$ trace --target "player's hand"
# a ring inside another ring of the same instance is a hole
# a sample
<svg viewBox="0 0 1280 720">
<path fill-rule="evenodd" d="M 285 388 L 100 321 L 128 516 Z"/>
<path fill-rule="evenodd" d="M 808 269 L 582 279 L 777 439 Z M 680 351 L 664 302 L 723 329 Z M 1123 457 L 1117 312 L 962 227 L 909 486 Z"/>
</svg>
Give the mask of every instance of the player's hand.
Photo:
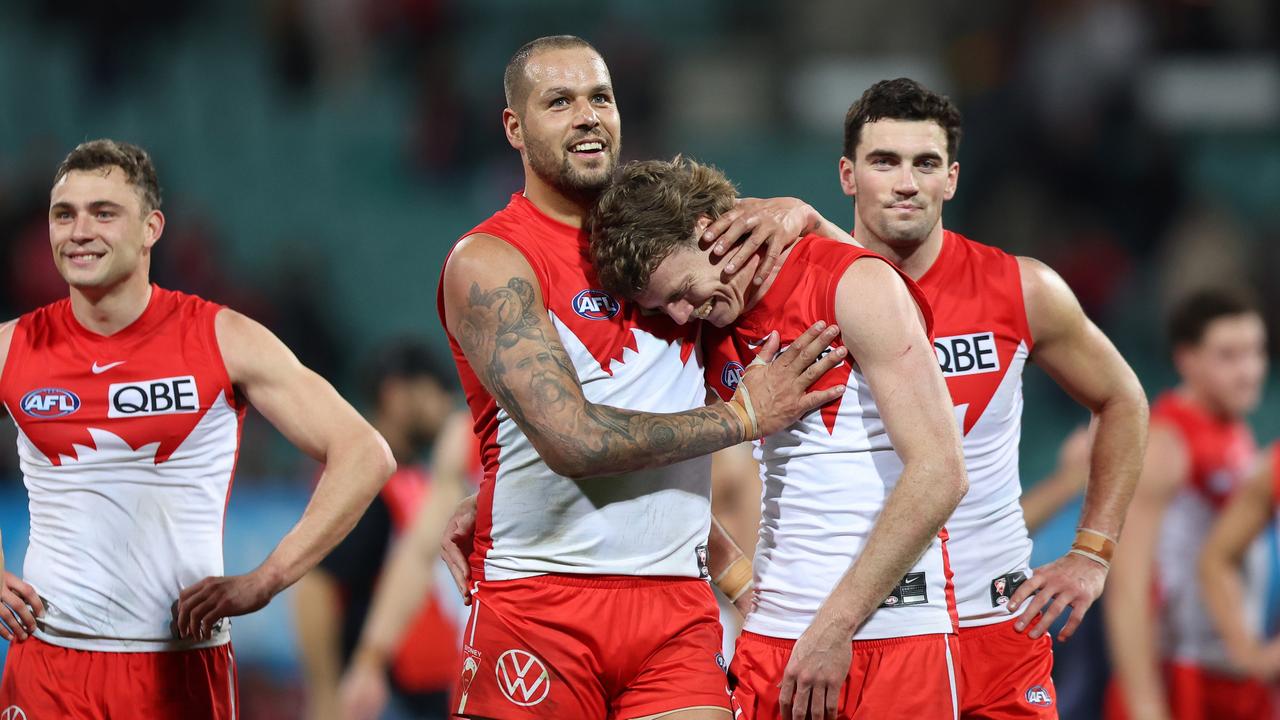
<svg viewBox="0 0 1280 720">
<path fill-rule="evenodd" d="M 44 606 L 34 588 L 11 572 L 3 571 L 3 585 L 0 589 L 0 626 L 0 638 L 10 642 L 22 642 L 36 630 L 36 618 L 44 615 Z"/>
<path fill-rule="evenodd" d="M 712 258 L 720 257 L 730 250 L 735 250 L 724 270 L 729 276 L 738 271 L 761 246 L 767 244 L 766 254 L 757 269 L 753 282 L 759 286 L 771 275 L 779 255 L 810 231 L 822 219 L 816 210 L 799 199 L 782 197 L 769 199 L 745 198 L 738 200 L 734 207 L 711 223 L 703 233 L 703 242 L 712 243 Z"/>
<path fill-rule="evenodd" d="M 1022 632 L 1040 615 L 1028 636 L 1034 639 L 1040 637 L 1068 606 L 1072 607 L 1070 617 L 1057 636 L 1057 641 L 1064 641 L 1074 633 L 1088 610 L 1102 593 L 1108 570 L 1097 562 L 1074 554 L 1068 554 L 1046 565 L 1035 569 L 1033 576 L 1021 584 L 1008 603 L 1009 610 L 1014 611 L 1025 602 L 1029 602 L 1026 610 L 1015 622 L 1015 631 Z"/>
<path fill-rule="evenodd" d="M 752 587 L 742 594 L 737 600 L 733 602 L 734 607 L 738 610 L 741 616 L 745 619 L 754 608 L 755 587 Z"/>
<path fill-rule="evenodd" d="M 756 416 L 757 434 L 746 439 L 753 440 L 781 430 L 791 425 L 810 412 L 840 397 L 845 388 L 844 383 L 821 391 L 807 392 L 810 386 L 842 361 L 847 354 L 844 346 L 822 355 L 839 335 L 839 327 L 819 321 L 807 330 L 781 355 L 776 355 L 780 344 L 777 333 L 770 333 L 756 357 L 743 373 L 734 399 L 742 403 L 748 395 Z"/>
<path fill-rule="evenodd" d="M 255 571 L 246 574 L 231 576 L 216 576 L 208 577 L 182 590 L 174 609 L 175 630 L 177 637 L 194 640 L 206 640 L 212 636 L 217 622 L 226 617 L 238 616 L 254 612 L 265 606 L 275 593 L 271 583 L 260 573 Z"/>
<path fill-rule="evenodd" d="M 441 553 L 466 606 L 471 604 L 470 583 L 470 567 L 469 558 L 474 546 L 474 536 L 476 517 L 477 496 L 473 494 L 462 499 L 448 522 L 441 544 Z"/>
<path fill-rule="evenodd" d="M 339 690 L 341 709 L 341 716 L 347 720 L 375 720 L 380 717 L 389 700 L 390 694 L 385 665 L 376 659 L 358 651 L 341 681 Z"/>
<path fill-rule="evenodd" d="M 782 720 L 837 720 L 841 689 L 848 674 L 852 659 L 852 645 L 850 636 L 831 624 L 823 623 L 818 618 L 796 642 L 784 671 L 779 698 Z"/>
</svg>

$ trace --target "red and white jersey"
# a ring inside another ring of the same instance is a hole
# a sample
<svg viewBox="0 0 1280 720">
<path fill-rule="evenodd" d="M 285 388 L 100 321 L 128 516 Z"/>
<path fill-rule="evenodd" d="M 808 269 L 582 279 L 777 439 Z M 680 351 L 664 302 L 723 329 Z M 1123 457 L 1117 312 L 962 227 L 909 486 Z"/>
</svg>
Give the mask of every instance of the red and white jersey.
<svg viewBox="0 0 1280 720">
<path fill-rule="evenodd" d="M 222 543 L 224 514 L 236 461 L 244 406 L 237 399 L 217 345 L 213 320 L 222 307 L 202 299 L 152 286 L 148 307 L 135 322 L 109 337 L 92 333 L 75 320 L 69 300 L 58 301 L 19 318 L 0 381 L 0 397 L 18 428 L 18 453 L 30 504 L 30 534 L 23 574 L 43 598 L 46 610 L 36 635 L 49 643 L 76 649 L 139 652 L 211 646 L 229 641 L 229 626 L 222 622 L 211 640 L 195 644 L 173 638 L 171 609 L 182 588 L 223 571 Z"/>
<path fill-rule="evenodd" d="M 1204 608 L 1195 561 L 1219 511 L 1253 468 L 1258 454 L 1252 431 L 1244 421 L 1217 418 L 1175 390 L 1159 395 L 1151 410 L 1151 425 L 1168 427 L 1180 436 L 1190 460 L 1189 482 L 1174 496 L 1163 518 L 1157 552 L 1157 595 L 1164 658 L 1216 671 L 1235 672 L 1224 647 Z M 1254 633 L 1260 633 L 1266 568 L 1265 540 L 1259 538 L 1247 554 L 1244 561 L 1245 597 L 1240 598 L 1244 619 Z"/>
<path fill-rule="evenodd" d="M 842 398 L 809 414 L 782 432 L 772 434 L 756 444 L 755 454 L 762 467 L 762 517 L 755 558 L 756 607 L 746 618 L 744 630 L 777 638 L 798 638 L 809 625 L 820 606 L 860 553 L 904 467 L 891 443 L 867 383 L 852 357 L 815 382 L 815 391 L 843 383 L 848 387 Z M 776 329 L 785 348 L 817 320 L 835 323 L 835 291 L 847 267 L 861 258 L 887 262 L 884 258 L 863 248 L 812 235 L 802 238 L 788 253 L 774 282 L 757 304 L 743 313 L 731 328 L 705 328 L 709 384 L 725 399 L 731 397 L 744 368 L 765 336 Z M 854 635 L 855 640 L 955 632 L 955 608 L 943 530 L 883 604 Z M 928 321 L 930 311 L 923 294 L 907 276 L 902 276 Z"/>
<path fill-rule="evenodd" d="M 1020 576 L 1029 577 L 1032 546 L 1020 505 L 1019 449 L 1023 403 L 1022 372 L 1033 345 L 1022 292 L 1021 277 L 1016 256 L 945 230 L 940 255 L 918 282 L 934 312 L 935 350 L 961 426 L 969 489 L 947 524 L 951 564 L 954 574 L 961 627 L 985 625 L 1013 618 L 1005 606 Z"/>
<path fill-rule="evenodd" d="M 478 497 L 473 572 L 477 580 L 502 580 L 549 573 L 705 577 L 705 549 L 710 523 L 710 456 L 653 469 L 576 481 L 554 473 L 539 456 L 527 437 L 482 385 L 452 335 L 450 344 L 482 446 L 484 475 Z M 631 303 L 620 303 L 601 289 L 590 260 L 588 234 L 549 218 L 521 194 L 514 194 L 508 206 L 471 231 L 501 238 L 524 255 L 537 276 L 546 309 L 589 401 L 630 410 L 660 413 L 681 412 L 706 405 L 706 393 L 694 325 L 683 329 L 664 316 L 644 316 Z M 507 382 L 529 382 L 540 362 L 554 362 L 554 358 L 509 359 Z M 443 323 L 445 311 L 442 296 L 437 306 Z"/>
</svg>

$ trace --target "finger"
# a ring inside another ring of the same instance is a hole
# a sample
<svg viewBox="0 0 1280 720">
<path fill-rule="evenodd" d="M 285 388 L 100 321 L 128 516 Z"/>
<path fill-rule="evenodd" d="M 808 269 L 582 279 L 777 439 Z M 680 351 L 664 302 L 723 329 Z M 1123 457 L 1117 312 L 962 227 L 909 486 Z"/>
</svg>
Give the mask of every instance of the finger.
<svg viewBox="0 0 1280 720">
<path fill-rule="evenodd" d="M 1042 590 L 1035 595 L 1024 608 L 1026 608 L 1015 623 L 1015 630 L 1020 633 L 1027 628 L 1038 614 L 1044 610 L 1053 599 L 1054 595 L 1051 591 Z"/>
<path fill-rule="evenodd" d="M 1068 600 L 1060 594 L 1041 614 L 1039 622 L 1034 627 L 1029 634 L 1030 639 L 1037 639 L 1048 631 L 1049 628 L 1057 618 L 1068 606 Z"/>
<path fill-rule="evenodd" d="M 816 353 L 808 361 L 804 361 L 802 357 L 803 352 L 820 339 L 821 335 L 830 328 L 825 321 L 817 321 L 796 338 L 778 360 L 786 366 L 799 362 L 806 367 L 816 357 Z"/>
<path fill-rule="evenodd" d="M 837 720 L 839 710 L 838 705 L 840 685 L 828 686 L 825 690 L 825 705 L 826 717 L 832 720 Z"/>
<path fill-rule="evenodd" d="M 825 683 L 820 683 L 811 690 L 809 709 L 809 716 L 811 720 L 826 720 L 826 690 Z"/>
<path fill-rule="evenodd" d="M 831 344 L 839 334 L 840 330 L 837 325 L 826 325 L 817 336 L 805 344 L 800 344 L 798 352 L 791 362 L 793 366 L 799 366 L 802 371 L 814 363 L 817 359 Z M 792 348 L 796 347 L 798 343 L 793 343 Z"/>
<path fill-rule="evenodd" d="M 180 637 L 189 638 L 194 636 L 193 628 L 198 620 L 197 613 L 202 612 L 205 605 L 212 601 L 207 592 L 202 592 L 179 602 L 179 616 L 177 622 Z"/>
<path fill-rule="evenodd" d="M 744 217 L 738 224 L 729 228 L 731 232 L 737 230 L 737 225 L 742 227 L 741 233 L 734 241 L 734 251 L 725 266 L 725 273 L 730 274 L 735 273 L 743 267 L 767 239 L 763 232 L 758 231 L 759 220 L 754 216 Z M 731 245 L 727 234 L 718 244 L 725 245 Z"/>
<path fill-rule="evenodd" d="M 181 590 L 179 596 L 179 600 L 181 601 L 185 600 L 198 593 L 212 581 L 212 577 L 207 577 Z"/>
<path fill-rule="evenodd" d="M 766 253 L 757 269 L 753 282 L 756 286 L 763 284 L 770 274 L 782 252 L 790 241 L 795 238 L 787 237 L 776 233 L 767 238 L 762 238 L 762 241 L 768 239 L 768 244 Z M 747 260 L 743 258 L 743 263 Z"/>
<path fill-rule="evenodd" d="M 36 625 L 36 619 L 31 610 L 23 599 L 15 595 L 3 598 L 4 603 L 9 610 L 15 615 L 21 626 L 27 633 L 34 632 Z"/>
<path fill-rule="evenodd" d="M 36 617 L 43 616 L 45 608 L 41 599 L 33 586 L 24 581 L 13 584 L 10 589 L 22 599 L 26 605 L 30 607 Z"/>
<path fill-rule="evenodd" d="M 0 605 L 3 609 L 0 612 L 0 620 L 13 631 L 19 641 L 25 640 L 28 634 L 25 626 L 12 605 L 6 603 Z"/>
<path fill-rule="evenodd" d="M 833 369 L 843 362 L 848 353 L 847 349 L 843 346 L 832 349 L 834 350 L 819 358 L 807 368 L 799 377 L 800 382 L 807 387 L 811 385 L 822 377 L 829 371 Z"/>
<path fill-rule="evenodd" d="M 722 214 L 707 227 L 702 236 L 702 241 L 712 243 L 712 251 L 713 257 L 723 255 L 732 245 L 717 242 L 726 232 L 742 215 L 742 211 L 735 207 Z"/>
<path fill-rule="evenodd" d="M 16 641 L 16 637 L 7 624 L 1 621 L 0 622 L 0 638 L 11 643 Z"/>
<path fill-rule="evenodd" d="M 756 355 L 756 358 L 769 364 L 777 353 L 780 343 L 779 337 L 776 331 L 771 331 L 765 339 Z"/>
<path fill-rule="evenodd" d="M 465 561 L 460 551 L 454 544 L 447 542 L 441 545 L 445 556 L 446 565 L 451 575 L 460 594 L 465 596 L 467 588 L 467 573 L 465 569 Z"/>
<path fill-rule="evenodd" d="M 192 637 L 202 640 L 208 639 L 211 635 L 213 626 L 220 617 L 226 614 L 222 609 L 222 600 L 218 598 L 210 598 L 203 604 L 193 610 L 193 627 Z"/>
<path fill-rule="evenodd" d="M 811 688 L 806 684 L 802 683 L 797 688 L 792 704 L 792 709 L 791 716 L 792 720 L 805 720 L 807 714 L 809 710 L 809 704 L 811 693 Z"/>
<path fill-rule="evenodd" d="M 1014 612 L 1026 599 L 1038 591 L 1045 583 L 1045 578 L 1044 574 L 1036 574 L 1029 579 L 1023 582 L 1014 593 L 1007 604 L 1007 608 L 1010 612 Z"/>
<path fill-rule="evenodd" d="M 784 718 L 790 715 L 793 695 L 795 690 L 795 682 L 794 677 L 791 673 L 787 672 L 784 676 L 779 695 L 779 706 L 780 712 L 779 717 Z"/>
<path fill-rule="evenodd" d="M 1072 636 L 1081 623 L 1088 609 L 1089 605 L 1077 605 L 1073 604 L 1071 613 L 1067 621 L 1056 637 L 1059 642 L 1065 641 Z"/>
<path fill-rule="evenodd" d="M 844 394 L 846 387 L 843 383 L 823 390 L 810 392 L 801 397 L 800 402 L 800 406 L 805 414 L 821 408 L 838 399 Z"/>
</svg>

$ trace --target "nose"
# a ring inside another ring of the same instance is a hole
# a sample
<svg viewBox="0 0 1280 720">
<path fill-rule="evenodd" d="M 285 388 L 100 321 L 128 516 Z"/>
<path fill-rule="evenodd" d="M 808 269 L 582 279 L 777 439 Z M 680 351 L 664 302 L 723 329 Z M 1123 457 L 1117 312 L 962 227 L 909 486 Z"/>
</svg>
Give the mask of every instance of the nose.
<svg viewBox="0 0 1280 720">
<path fill-rule="evenodd" d="M 589 99 L 583 98 L 577 101 L 575 108 L 574 127 L 589 129 L 599 126 L 600 120 L 595 107 L 592 104 Z"/>
<path fill-rule="evenodd" d="M 72 228 L 71 240 L 78 242 L 84 242 L 91 241 L 94 237 L 94 233 L 92 229 L 92 223 L 93 219 L 91 214 L 82 212 L 77 214 L 74 222 Z"/>
<path fill-rule="evenodd" d="M 692 314 L 695 309 L 691 303 L 682 299 L 667 304 L 665 308 L 666 313 L 679 325 L 685 325 L 691 318 Z"/>
<path fill-rule="evenodd" d="M 914 173 L 914 170 L 909 163 L 903 163 L 894 187 L 895 193 L 908 197 L 914 196 L 919 190 Z"/>
</svg>

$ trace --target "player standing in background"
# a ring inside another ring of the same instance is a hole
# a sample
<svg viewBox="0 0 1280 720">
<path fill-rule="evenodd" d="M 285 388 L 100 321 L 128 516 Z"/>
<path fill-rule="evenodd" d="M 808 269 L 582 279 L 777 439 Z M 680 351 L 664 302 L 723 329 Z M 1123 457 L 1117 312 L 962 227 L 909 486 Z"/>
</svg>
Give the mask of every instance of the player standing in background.
<svg viewBox="0 0 1280 720">
<path fill-rule="evenodd" d="M 607 66 L 597 52 L 579 37 L 559 36 L 534 40 L 515 53 L 504 76 L 506 137 L 522 158 L 526 186 L 508 205 L 457 242 L 444 265 L 438 306 L 482 444 L 484 476 L 478 499 L 471 573 L 474 583 L 455 713 L 479 717 L 634 718 L 656 715 L 681 720 L 724 718 L 729 711 L 725 677 L 717 662 L 721 639 L 714 598 L 704 578 L 709 523 L 709 453 L 776 430 L 840 395 L 838 388 L 806 393 L 807 387 L 840 360 L 837 352 L 813 364 L 838 330 L 817 325 L 800 338 L 796 350 L 748 374 L 733 402 L 708 405 L 695 336 L 660 316 L 647 316 L 601 291 L 588 257 L 584 220 L 613 173 L 622 134 Z M 772 336 L 760 354 L 772 358 L 779 344 Z"/>
<path fill-rule="evenodd" d="M 1216 517 L 1255 462 L 1255 440 L 1243 418 L 1258 405 L 1267 368 L 1266 335 L 1263 320 L 1253 304 L 1227 291 L 1207 290 L 1188 296 L 1173 311 L 1168 332 L 1181 385 L 1161 395 L 1153 406 L 1151 436 L 1135 500 L 1128 514 L 1126 541 L 1116 557 L 1113 585 L 1107 595 L 1107 620 L 1115 682 L 1108 705 L 1108 717 L 1148 720 L 1227 720 L 1268 717 L 1263 711 L 1269 704 L 1266 688 L 1233 663 L 1202 602 L 1196 570 L 1200 550 Z"/>
<path fill-rule="evenodd" d="M 299 581 L 293 593 L 294 617 L 307 694 L 307 717 L 317 720 L 344 717 L 339 701 L 339 679 L 355 660 L 353 656 L 380 575 L 384 572 L 393 537 L 402 537 L 417 526 L 416 515 L 434 506 L 453 507 L 464 492 L 467 450 L 472 447 L 469 416 L 454 411 L 452 368 L 440 368 L 429 347 L 418 341 L 406 339 L 388 343 L 372 355 L 366 387 L 370 421 L 392 449 L 398 468 L 350 533 L 312 570 Z M 385 665 L 376 677 L 384 698 L 394 691 L 397 706 L 418 718 L 444 718 L 449 714 L 448 697 L 456 676 L 460 652 L 457 608 L 442 606 L 438 598 L 430 596 L 410 609 L 414 620 L 404 638 L 385 649 Z M 429 575 L 437 568 L 431 562 L 422 569 Z M 460 606 L 455 597 L 448 597 L 449 605 Z M 423 465 L 431 453 L 431 471 Z"/>
<path fill-rule="evenodd" d="M 1259 617 L 1259 607 L 1252 601 L 1257 595 L 1248 588 L 1258 583 L 1259 578 L 1245 576 L 1245 565 L 1259 538 L 1266 532 L 1278 532 L 1275 523 L 1280 505 L 1280 443 L 1276 443 L 1264 452 L 1257 468 L 1231 497 L 1218 515 L 1204 543 L 1200 558 L 1200 592 L 1203 603 L 1233 666 L 1260 683 L 1272 684 L 1280 675 L 1280 637 L 1266 638 L 1265 628 L 1251 626 L 1250 619 Z"/>
<path fill-rule="evenodd" d="M 1085 316 L 1073 294 L 1057 274 L 1035 259 L 1012 256 L 944 229 L 941 208 L 957 192 L 961 117 L 950 101 L 906 78 L 873 84 L 848 111 L 839 175 L 845 193 L 855 198 L 854 238 L 868 248 L 884 255 L 919 283 L 934 311 L 934 346 L 962 427 L 970 490 L 946 524 L 960 616 L 961 716 L 977 718 L 1055 717 L 1051 641 L 1043 634 L 1069 604 L 1073 612 L 1058 639 L 1069 637 L 1103 589 L 1110 555 L 1129 503 L 1145 438 L 1147 405 L 1137 378 L 1102 332 Z M 1028 358 L 1040 365 L 1064 390 L 1093 413 L 1097 423 L 1088 485 L 1076 540 L 1070 553 L 1032 573 L 1029 566 L 1031 544 L 1019 504 L 1018 452 L 1022 403 L 1021 371 Z M 733 211 L 709 228 L 714 233 L 738 219 Z"/>
<path fill-rule="evenodd" d="M 18 449 L 32 515 L 24 575 L 44 605 L 33 636 L 11 646 L 0 685 L 0 709 L 15 707 L 30 717 L 236 718 L 236 674 L 226 618 L 255 611 L 302 576 L 347 533 L 395 467 L 384 440 L 322 378 L 305 368 L 273 334 L 257 323 L 223 306 L 149 284 L 150 255 L 165 226 L 155 168 L 146 152 L 130 144 L 101 140 L 81 144 L 66 157 L 54 177 L 48 220 L 54 263 L 70 287 L 69 297 L 0 326 L 0 398 L 18 426 Z M 250 402 L 287 438 L 326 467 L 302 518 L 258 568 L 244 575 L 222 577 L 222 532 L 243 417 Z M 22 582 L 6 572 L 7 590 L 22 589 Z"/>
<path fill-rule="evenodd" d="M 736 392 L 751 354 L 775 327 L 787 344 L 817 320 L 845 328 L 828 350 L 834 356 L 847 348 L 849 358 L 819 384 L 846 386 L 844 398 L 761 440 L 759 455 L 765 486 L 760 540 L 755 553 L 756 594 L 731 665 L 735 698 L 746 718 L 868 718 L 901 715 L 930 720 L 956 717 L 955 606 L 942 526 L 966 490 L 963 458 L 949 398 L 928 338 L 930 312 L 921 292 L 885 259 L 855 245 L 811 234 L 783 253 L 779 271 L 761 286 L 740 275 L 724 280 L 725 259 L 715 260 L 696 243 L 704 228 L 734 204 L 735 189 L 718 170 L 683 159 L 629 163 L 599 201 L 591 217 L 593 259 L 605 288 L 684 324 L 696 318 L 704 337 L 709 385 L 726 398 Z"/>
</svg>

